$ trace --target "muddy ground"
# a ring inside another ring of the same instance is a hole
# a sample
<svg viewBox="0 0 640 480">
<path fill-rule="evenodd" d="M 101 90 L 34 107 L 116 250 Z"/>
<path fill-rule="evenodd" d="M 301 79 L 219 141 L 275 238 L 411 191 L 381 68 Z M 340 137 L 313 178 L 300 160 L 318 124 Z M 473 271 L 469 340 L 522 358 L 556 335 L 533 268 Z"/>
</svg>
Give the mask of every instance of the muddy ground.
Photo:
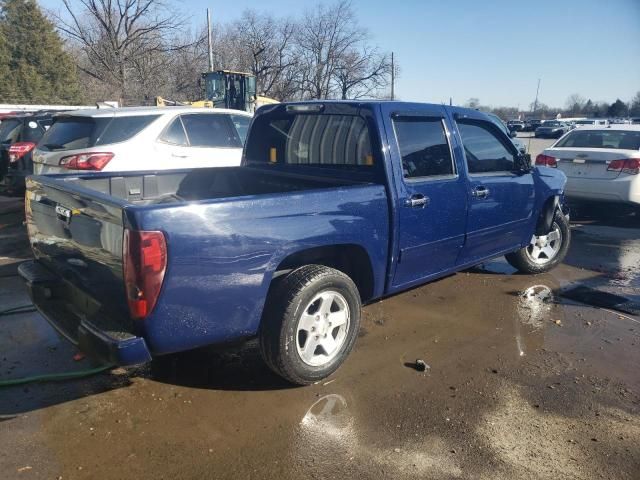
<svg viewBox="0 0 640 480">
<path fill-rule="evenodd" d="M 182 355 L 158 365 L 129 371 L 118 370 L 81 380 L 0 388 L 0 479 L 267 478 L 280 479 L 409 478 L 458 479 L 640 479 L 640 318 L 636 302 L 640 302 L 640 217 L 607 210 L 594 215 L 589 211 L 573 221 L 573 244 L 566 263 L 551 273 L 537 276 L 518 275 L 501 259 L 367 306 L 357 346 L 344 366 L 324 383 L 298 389 L 287 385 L 267 369 L 252 345 L 220 352 L 205 350 Z M 0 317 L 0 381 L 35 374 L 90 369 L 89 360 L 73 361 L 74 349 L 63 340 L 35 312 Z M 0 211 L 0 310 L 30 303 L 14 271 L 20 260 L 29 257 L 19 202 L 2 201 Z M 599 291 L 623 297 L 604 309 L 589 305 L 602 296 Z M 577 301 L 562 296 L 577 285 L 592 288 Z M 409 367 L 418 357 L 430 366 L 424 374 Z"/>
</svg>

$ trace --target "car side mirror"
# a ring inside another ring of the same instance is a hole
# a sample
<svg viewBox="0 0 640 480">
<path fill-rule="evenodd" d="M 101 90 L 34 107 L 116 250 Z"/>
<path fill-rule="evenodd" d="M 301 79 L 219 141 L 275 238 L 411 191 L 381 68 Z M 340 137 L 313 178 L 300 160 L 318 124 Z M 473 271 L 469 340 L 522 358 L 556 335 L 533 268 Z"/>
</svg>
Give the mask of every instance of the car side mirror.
<svg viewBox="0 0 640 480">
<path fill-rule="evenodd" d="M 512 129 L 509 133 L 509 134 L 511 138 L 516 138 L 517 136 L 517 131 L 513 130 Z"/>
<path fill-rule="evenodd" d="M 532 168 L 531 155 L 527 153 L 519 153 L 516 158 L 516 170 L 520 172 L 529 172 Z"/>
</svg>

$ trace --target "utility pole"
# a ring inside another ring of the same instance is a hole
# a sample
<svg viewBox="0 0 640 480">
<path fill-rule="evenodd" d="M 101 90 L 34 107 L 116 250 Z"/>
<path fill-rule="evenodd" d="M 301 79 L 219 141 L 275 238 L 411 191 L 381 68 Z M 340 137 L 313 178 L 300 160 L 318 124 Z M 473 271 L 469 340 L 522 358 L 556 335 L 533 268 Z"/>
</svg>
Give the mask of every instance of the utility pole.
<svg viewBox="0 0 640 480">
<path fill-rule="evenodd" d="M 533 113 L 535 113 L 537 111 L 538 99 L 540 84 L 540 80 L 542 79 L 538 79 L 537 89 L 536 91 L 536 95 L 533 108 Z"/>
<path fill-rule="evenodd" d="M 391 100 L 395 100 L 395 71 L 394 56 L 394 52 L 391 52 Z"/>
<path fill-rule="evenodd" d="M 209 7 L 205 10 L 207 11 L 207 15 L 208 45 L 208 49 L 209 71 L 213 72 L 214 67 L 213 62 L 212 38 L 211 35 L 211 21 Z"/>
</svg>

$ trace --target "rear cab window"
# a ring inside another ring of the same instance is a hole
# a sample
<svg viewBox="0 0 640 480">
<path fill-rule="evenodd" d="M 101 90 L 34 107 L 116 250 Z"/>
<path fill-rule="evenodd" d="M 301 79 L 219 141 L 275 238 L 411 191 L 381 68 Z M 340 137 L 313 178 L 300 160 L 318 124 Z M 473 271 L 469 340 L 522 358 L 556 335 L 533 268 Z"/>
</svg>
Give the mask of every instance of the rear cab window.
<svg viewBox="0 0 640 480">
<path fill-rule="evenodd" d="M 255 117 L 247 146 L 246 161 L 253 164 L 278 164 L 290 166 L 311 166 L 321 168 L 359 169 L 370 170 L 374 164 L 370 134 L 367 124 L 363 118 L 357 115 L 335 114 L 301 114 L 266 115 Z"/>
</svg>

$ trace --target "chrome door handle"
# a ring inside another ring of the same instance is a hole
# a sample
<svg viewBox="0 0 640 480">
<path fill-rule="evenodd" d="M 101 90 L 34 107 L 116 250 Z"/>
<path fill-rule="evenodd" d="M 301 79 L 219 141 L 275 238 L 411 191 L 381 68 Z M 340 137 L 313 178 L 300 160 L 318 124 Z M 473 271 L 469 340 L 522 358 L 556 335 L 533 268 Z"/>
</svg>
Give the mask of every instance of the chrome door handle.
<svg viewBox="0 0 640 480">
<path fill-rule="evenodd" d="M 423 207 L 429 204 L 430 198 L 422 194 L 415 194 L 405 200 L 405 206 L 410 207 Z"/>
<path fill-rule="evenodd" d="M 174 153 L 171 153 L 172 157 L 179 158 L 187 158 L 187 155 L 183 155 Z"/>
<path fill-rule="evenodd" d="M 483 186 L 478 186 L 473 189 L 471 193 L 474 197 L 481 198 L 486 198 L 490 194 L 490 190 L 487 188 Z"/>
</svg>

